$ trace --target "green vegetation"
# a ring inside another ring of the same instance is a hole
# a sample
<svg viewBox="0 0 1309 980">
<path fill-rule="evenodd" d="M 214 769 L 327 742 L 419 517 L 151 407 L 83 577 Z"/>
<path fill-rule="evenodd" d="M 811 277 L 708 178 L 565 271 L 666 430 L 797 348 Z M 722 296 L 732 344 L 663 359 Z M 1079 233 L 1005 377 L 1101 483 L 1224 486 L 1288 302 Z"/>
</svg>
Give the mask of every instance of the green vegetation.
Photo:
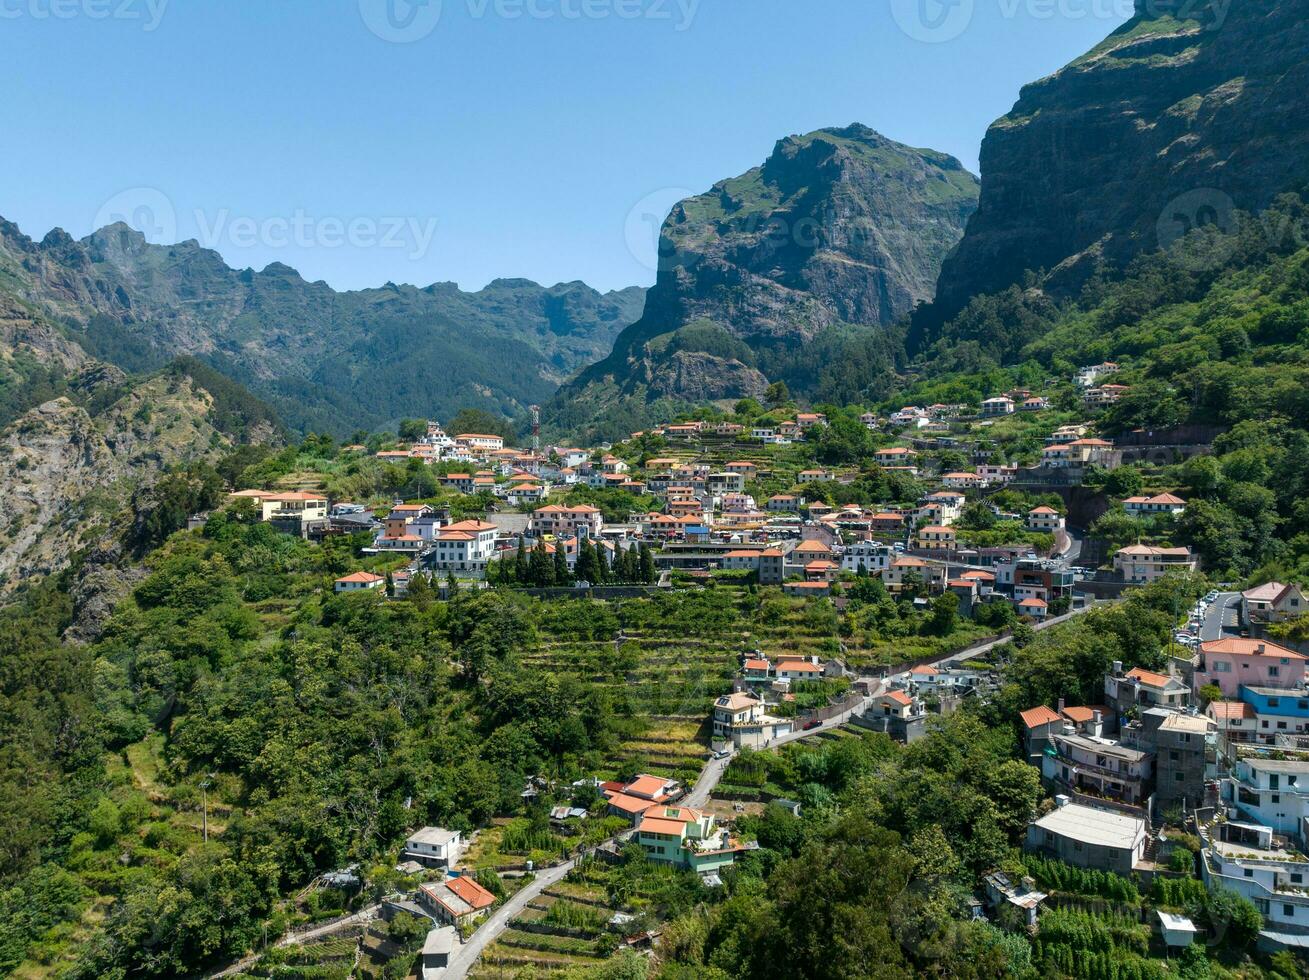
<svg viewBox="0 0 1309 980">
<path fill-rule="evenodd" d="M 1123 366 L 1113 381 L 1129 386 L 1129 393 L 1094 420 L 1103 434 L 1184 426 L 1228 427 L 1214 442 L 1214 455 L 1146 469 L 1143 483 L 1177 492 L 1188 501 L 1187 513 L 1176 521 L 1144 520 L 1134 529 L 1121 512 L 1110 512 L 1094 529 L 1115 544 L 1137 539 L 1191 545 L 1218 576 L 1305 577 L 1309 563 L 1309 401 L 1309 252 L 1296 233 L 1307 218 L 1302 200 L 1288 195 L 1262 216 L 1242 216 L 1231 235 L 1207 228 L 1178 241 L 1169 251 L 1142 256 L 1120 275 L 1107 268 L 1090 281 L 1075 303 L 1059 304 L 1037 290 L 1014 287 L 998 295 L 978 297 L 947 326 L 923 360 L 935 391 L 979 397 L 1053 374 L 1066 380 L 1080 366 L 1112 359 Z M 1055 404 L 1071 409 L 1077 397 L 1067 380 L 1056 384 Z M 1130 483 L 1109 484 L 1109 492 L 1134 491 Z M 925 395 L 925 390 L 908 389 L 901 397 Z"/>
</svg>

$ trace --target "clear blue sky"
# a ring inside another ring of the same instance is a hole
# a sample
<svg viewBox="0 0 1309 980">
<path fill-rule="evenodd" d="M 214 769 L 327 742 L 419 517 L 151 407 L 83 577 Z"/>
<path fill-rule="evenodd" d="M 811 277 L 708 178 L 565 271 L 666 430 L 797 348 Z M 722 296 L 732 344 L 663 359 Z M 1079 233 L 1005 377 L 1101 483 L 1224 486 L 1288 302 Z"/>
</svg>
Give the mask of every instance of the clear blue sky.
<svg viewBox="0 0 1309 980">
<path fill-rule="evenodd" d="M 238 268 L 281 261 L 340 288 L 452 280 L 474 289 L 497 277 L 528 277 L 546 283 L 582 279 L 602 289 L 653 282 L 649 225 L 683 190 L 698 191 L 760 163 L 782 135 L 859 121 L 903 142 L 948 151 L 976 172 L 978 146 L 989 122 L 1009 109 L 1023 83 L 1048 74 L 1097 42 L 1131 13 L 1128 0 L 958 0 L 942 9 L 936 0 L 433 0 L 413 9 L 402 0 L 0 0 L 0 135 L 0 213 L 38 239 L 56 225 L 81 238 L 101 215 L 131 212 L 159 235 L 203 239 Z"/>
</svg>

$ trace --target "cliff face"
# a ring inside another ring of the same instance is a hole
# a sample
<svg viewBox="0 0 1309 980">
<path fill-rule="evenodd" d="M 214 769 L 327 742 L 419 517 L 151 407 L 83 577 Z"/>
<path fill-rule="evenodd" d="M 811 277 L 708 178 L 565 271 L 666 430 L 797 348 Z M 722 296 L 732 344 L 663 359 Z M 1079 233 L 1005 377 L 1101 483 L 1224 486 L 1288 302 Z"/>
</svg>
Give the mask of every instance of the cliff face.
<svg viewBox="0 0 1309 980">
<path fill-rule="evenodd" d="M 67 397 L 56 398 L 29 410 L 0 432 L 0 591 L 29 578 L 65 569 L 73 555 L 112 531 L 133 490 L 151 482 L 168 466 L 196 458 L 214 459 L 231 443 L 208 422 L 212 397 L 189 380 L 158 377 L 128 385 L 116 400 L 94 416 Z"/>
<path fill-rule="evenodd" d="M 775 365 L 832 328 L 851 324 L 880 330 L 931 296 L 941 262 L 958 240 L 977 199 L 977 180 L 948 155 L 904 146 L 859 125 L 782 139 L 763 166 L 715 185 L 708 193 L 678 203 L 661 229 L 658 281 L 647 296 L 643 318 L 621 334 L 610 357 L 586 370 L 556 398 L 556 415 L 609 407 L 625 398 L 648 402 L 661 397 L 691 401 L 757 395 L 773 376 Z M 786 378 L 804 389 L 805 378 Z"/>
<path fill-rule="evenodd" d="M 981 148 L 982 196 L 961 243 L 942 269 L 932 315 L 939 321 L 959 310 L 972 295 L 996 291 L 1020 280 L 1025 270 L 1047 270 L 1054 290 L 1075 290 L 1100 256 L 1115 264 L 1170 242 L 1194 225 L 1229 221 L 1231 209 L 1260 210 L 1279 194 L 1309 179 L 1309 0 L 1243 1 L 1210 5 L 1162 0 L 1138 1 L 1138 15 L 1093 50 L 1051 76 L 1024 87 L 1012 111 L 991 126 Z"/>
<path fill-rule="evenodd" d="M 124 224 L 111 225 L 78 242 L 58 229 L 35 243 L 10 223 L 0 221 L 0 291 L 8 291 L 33 308 L 70 327 L 88 352 L 130 370 L 152 370 L 179 354 L 200 356 L 267 398 L 291 426 L 345 434 L 347 427 L 379 427 L 406 416 L 447 416 L 470 405 L 512 415 L 534 401 L 544 401 L 567 376 L 608 353 L 620 330 L 640 317 L 645 290 L 634 288 L 602 294 L 579 282 L 546 287 L 524 280 L 497 280 L 478 292 L 464 292 L 451 283 L 336 292 L 323 282 L 306 282 L 295 270 L 277 262 L 260 271 L 230 269 L 219 254 L 192 241 L 168 246 L 153 245 Z"/>
</svg>

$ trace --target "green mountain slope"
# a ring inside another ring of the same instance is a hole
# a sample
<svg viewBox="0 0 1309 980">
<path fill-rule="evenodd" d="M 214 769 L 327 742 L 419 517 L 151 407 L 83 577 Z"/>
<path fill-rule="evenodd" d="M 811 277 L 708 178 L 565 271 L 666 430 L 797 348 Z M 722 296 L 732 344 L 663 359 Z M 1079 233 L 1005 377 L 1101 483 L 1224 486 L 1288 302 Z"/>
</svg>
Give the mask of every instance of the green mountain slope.
<svg viewBox="0 0 1309 980">
<path fill-rule="evenodd" d="M 1078 367 L 1111 359 L 1122 366 L 1114 381 L 1130 388 L 1118 402 L 1095 415 L 1097 431 L 1106 435 L 1196 427 L 1200 431 L 1217 432 L 1212 453 L 1180 464 L 1113 471 L 1110 498 L 1126 496 L 1144 478 L 1150 485 L 1178 490 L 1189 505 L 1175 527 L 1154 528 L 1129 519 L 1106 530 L 1123 545 L 1143 534 L 1196 548 L 1212 575 L 1240 579 L 1264 567 L 1264 578 L 1309 578 L 1309 233 L 1309 209 L 1299 197 L 1287 196 L 1258 216 L 1236 213 L 1230 234 L 1211 228 L 1193 232 L 1166 250 L 1137 258 L 1123 274 L 1094 276 L 1075 300 L 1056 301 L 1038 288 L 1015 288 L 975 299 L 943 328 L 942 336 L 914 369 L 924 380 L 898 394 L 893 403 L 982 398 L 1019 383 L 1055 376 L 1057 403 L 1068 409 L 1081 405 L 1070 378 Z"/>
<path fill-rule="evenodd" d="M 93 355 L 132 371 L 154 369 L 179 354 L 196 355 L 266 398 L 292 428 L 343 434 L 353 428 L 381 427 L 407 416 L 449 417 L 461 408 L 474 407 L 513 417 L 532 403 L 545 401 L 562 381 L 584 365 L 608 353 L 619 331 L 640 316 L 645 291 L 635 287 L 603 295 L 578 282 L 543 287 L 525 280 L 499 280 L 472 294 L 444 282 L 421 288 L 391 284 L 377 289 L 338 293 L 322 282 L 308 283 L 291 268 L 276 263 L 260 271 L 230 269 L 217 253 L 190 242 L 157 247 L 123 224 L 109 226 L 78 242 L 57 229 L 38 244 L 8 223 L 0 222 L 0 289 L 61 324 Z"/>
</svg>

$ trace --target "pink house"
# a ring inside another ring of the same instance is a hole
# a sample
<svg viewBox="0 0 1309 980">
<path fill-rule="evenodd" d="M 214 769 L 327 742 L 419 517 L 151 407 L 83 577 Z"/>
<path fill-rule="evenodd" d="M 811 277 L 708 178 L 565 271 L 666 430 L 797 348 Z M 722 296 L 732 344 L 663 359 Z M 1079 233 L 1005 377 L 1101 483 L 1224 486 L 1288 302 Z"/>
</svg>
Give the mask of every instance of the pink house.
<svg viewBox="0 0 1309 980">
<path fill-rule="evenodd" d="M 1218 685 L 1226 698 L 1237 698 L 1241 684 L 1277 688 L 1292 688 L 1303 684 L 1306 659 L 1304 655 L 1273 643 L 1257 639 L 1227 638 L 1221 640 L 1205 642 L 1200 645 L 1194 676 L 1195 689 L 1211 683 Z"/>
</svg>

